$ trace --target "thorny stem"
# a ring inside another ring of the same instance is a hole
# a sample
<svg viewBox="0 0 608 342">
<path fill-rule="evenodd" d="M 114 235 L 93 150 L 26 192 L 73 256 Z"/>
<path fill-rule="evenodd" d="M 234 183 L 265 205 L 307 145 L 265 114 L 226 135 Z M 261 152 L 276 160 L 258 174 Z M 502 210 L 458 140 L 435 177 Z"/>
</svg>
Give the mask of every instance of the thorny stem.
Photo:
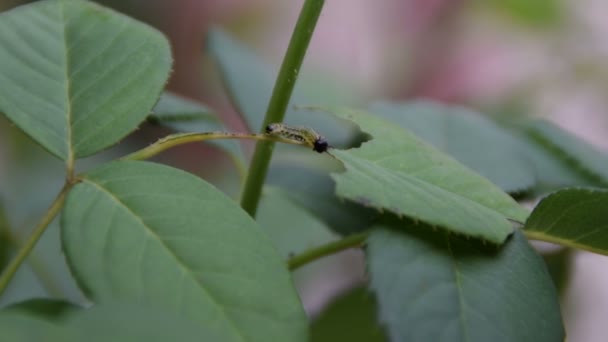
<svg viewBox="0 0 608 342">
<path fill-rule="evenodd" d="M 279 72 L 267 110 L 263 124 L 260 129 L 261 133 L 268 124 L 282 122 L 298 76 L 300 68 L 325 0 L 306 0 L 302 8 Z M 245 183 L 241 199 L 241 207 L 253 217 L 255 216 L 274 146 L 272 142 L 259 141 L 256 147 Z"/>
</svg>

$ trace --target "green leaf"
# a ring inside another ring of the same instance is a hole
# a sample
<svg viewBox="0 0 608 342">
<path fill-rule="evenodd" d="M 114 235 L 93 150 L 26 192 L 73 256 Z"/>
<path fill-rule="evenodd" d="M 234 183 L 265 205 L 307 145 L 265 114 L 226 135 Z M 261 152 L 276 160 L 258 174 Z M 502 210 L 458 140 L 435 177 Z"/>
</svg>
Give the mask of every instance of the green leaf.
<svg viewBox="0 0 608 342">
<path fill-rule="evenodd" d="M 304 208 L 323 221 L 334 231 L 342 235 L 347 235 L 367 229 L 370 225 L 379 215 L 377 211 L 352 202 L 347 202 L 335 196 L 335 183 L 331 178 L 328 171 L 317 168 L 307 167 L 296 167 L 292 164 L 277 162 L 272 165 L 267 178 L 267 182 L 284 190 L 283 194 L 299 206 Z"/>
<path fill-rule="evenodd" d="M 62 327 L 69 331 L 71 336 L 70 341 L 77 342 L 83 341 L 98 342 L 118 341 L 139 342 L 193 341 L 230 341 L 219 335 L 215 334 L 213 327 L 187 319 L 173 312 L 146 305 L 136 305 L 125 303 L 108 303 L 100 305 L 96 305 L 91 309 L 73 314 Z M 61 339 L 56 342 L 65 342 Z"/>
<path fill-rule="evenodd" d="M 347 172 L 332 175 L 337 182 L 337 195 L 367 206 L 389 211 L 447 229 L 451 231 L 481 238 L 496 243 L 502 243 L 512 231 L 512 224 L 508 219 L 524 222 L 528 213 L 510 197 L 490 182 L 448 156 L 423 142 L 407 131 L 389 122 L 366 113 L 345 109 L 338 109 L 331 111 L 339 117 L 353 121 L 361 127 L 362 131 L 371 135 L 373 140 L 365 143 L 359 148 L 348 150 L 332 150 L 332 154 L 344 163 Z"/>
<path fill-rule="evenodd" d="M 555 251 L 550 251 L 542 253 L 542 256 L 547 266 L 548 271 L 551 276 L 560 296 L 564 294 L 568 288 L 573 274 L 573 257 L 575 254 L 573 249 L 569 248 L 560 248 Z"/>
<path fill-rule="evenodd" d="M 70 342 L 67 332 L 60 327 L 50 322 L 41 319 L 41 318 L 29 316 L 23 313 L 16 313 L 8 311 L 0 311 L 0 329 L 3 341 L 18 342 L 33 342 L 37 341 L 54 342 Z"/>
<path fill-rule="evenodd" d="M 264 191 L 257 217 L 257 221 L 264 229 L 274 242 L 281 255 L 286 258 L 330 241 L 335 240 L 335 236 L 327 227 L 324 223 L 300 206 L 290 200 L 288 195 L 282 190 L 277 188 L 267 187 Z"/>
<path fill-rule="evenodd" d="M 64 316 L 71 311 L 81 309 L 77 306 L 63 300 L 44 298 L 35 298 L 13 304 L 4 309 L 14 311 L 26 313 L 35 316 L 39 316 L 42 318 L 55 319 Z"/>
<path fill-rule="evenodd" d="M 554 151 L 539 143 L 523 132 L 519 131 L 513 133 L 517 135 L 522 146 L 522 150 L 530 164 L 535 170 L 537 184 L 534 190 L 538 193 L 544 193 L 568 186 L 574 186 L 589 185 L 590 181 L 574 169 L 560 157 L 556 156 Z"/>
<path fill-rule="evenodd" d="M 377 321 L 376 315 L 377 305 L 374 297 L 366 288 L 355 288 L 340 296 L 330 303 L 319 316 L 313 321 L 311 329 L 311 341 L 316 342 L 329 342 L 338 341 L 361 342 L 380 342 L 387 341 L 384 331 Z"/>
<path fill-rule="evenodd" d="M 251 131 L 259 131 L 262 125 L 274 83 L 276 72 L 268 65 L 262 62 L 256 54 L 221 30 L 214 29 L 209 32 L 207 38 L 207 49 L 217 62 L 225 84 L 234 104 L 245 120 Z M 305 109 L 296 110 L 293 105 L 306 105 L 311 103 L 301 95 L 296 85 L 285 118 L 285 122 L 290 125 L 310 127 L 327 137 L 333 146 L 342 146 L 349 143 L 353 135 L 353 127 L 342 122 L 337 121 L 334 117 Z"/>
<path fill-rule="evenodd" d="M 213 187 L 195 176 L 176 169 L 151 163 L 122 161 L 109 164 L 86 174 L 81 183 L 75 186 L 67 198 L 61 222 L 64 250 L 75 275 L 94 301 L 131 300 L 158 305 L 177 312 L 206 326 L 225 341 L 301 341 L 307 338 L 307 321 L 285 264 L 261 229 L 237 204 Z"/>
<path fill-rule="evenodd" d="M 507 192 L 518 192 L 532 187 L 535 182 L 534 170 L 523 156 L 520 144 L 515 137 L 487 118 L 462 107 L 444 105 L 432 102 L 422 101 L 409 103 L 379 103 L 372 105 L 370 110 L 375 114 L 411 131 L 440 150 L 450 155 L 465 165 L 487 178 Z"/>
<path fill-rule="evenodd" d="M 5 113 L 13 122 L 54 155 L 65 160 L 88 156 L 115 143 L 137 127 L 148 114 L 156 101 L 168 76 L 171 65 L 171 56 L 168 42 L 161 33 L 142 23 L 88 1 L 60 0 L 46 0 L 16 8 L 0 15 L 0 81 L 4 88 L 0 96 L 0 111 Z"/>
<path fill-rule="evenodd" d="M 495 245 L 483 246 L 477 241 L 464 240 L 445 233 L 433 233 L 415 226 L 407 228 L 407 232 L 379 228 L 373 231 L 368 241 L 367 256 L 371 287 L 377 296 L 380 321 L 386 326 L 388 334 L 393 341 L 460 341 L 475 342 L 498 341 L 541 342 L 563 341 L 565 336 L 560 315 L 560 309 L 555 288 L 543 262 L 520 232 L 516 231 L 506 244 L 499 249 Z"/>
<path fill-rule="evenodd" d="M 56 323 L 41 320 L 35 316 L 28 316 L 21 312 L 9 311 L 0 312 L 0 329 L 3 341 L 18 342 L 72 342 L 89 341 L 93 342 L 120 341 L 138 342 L 193 341 L 227 341 L 219 336 L 214 334 L 212 330 L 197 322 L 190 321 L 170 311 L 160 309 L 150 306 L 138 306 L 131 304 L 124 304 L 109 303 L 101 305 L 97 305 L 90 309 L 74 312 Z"/>
<path fill-rule="evenodd" d="M 152 113 L 148 119 L 154 123 L 158 123 L 179 132 L 198 132 L 227 131 L 215 113 L 203 105 L 174 94 L 165 91 L 161 96 Z M 221 148 L 241 163 L 244 163 L 244 157 L 239 143 L 235 140 L 218 140 L 207 141 Z"/>
<path fill-rule="evenodd" d="M 538 120 L 530 124 L 528 130 L 528 134 L 537 142 L 552 152 L 554 156 L 559 158 L 565 162 L 571 167 L 578 171 L 589 179 L 603 185 L 608 185 L 608 155 L 599 151 L 593 146 L 553 124 L 544 120 Z"/>
<path fill-rule="evenodd" d="M 608 213 L 606 209 L 608 205 L 608 190 L 588 188 L 572 188 L 558 191 L 544 198 L 535 208 L 523 227 L 529 237 L 579 249 L 583 249 L 596 253 L 608 255 Z"/>
<path fill-rule="evenodd" d="M 222 129 L 223 125 L 219 121 L 216 115 L 208 108 L 204 105 L 170 92 L 163 92 L 160 98 L 149 117 L 153 122 L 159 122 L 165 124 L 197 122 L 203 129 L 210 131 Z"/>
</svg>

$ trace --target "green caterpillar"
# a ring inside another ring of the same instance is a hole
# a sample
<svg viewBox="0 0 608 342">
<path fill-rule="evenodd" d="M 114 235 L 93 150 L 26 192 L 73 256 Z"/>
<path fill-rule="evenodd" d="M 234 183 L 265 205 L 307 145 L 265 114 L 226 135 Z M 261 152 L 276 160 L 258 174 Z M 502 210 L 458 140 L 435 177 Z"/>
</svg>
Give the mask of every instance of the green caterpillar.
<svg viewBox="0 0 608 342">
<path fill-rule="evenodd" d="M 271 123 L 266 128 L 266 133 L 270 135 L 280 137 L 284 139 L 294 141 L 310 147 L 315 151 L 319 153 L 327 152 L 330 147 L 326 139 L 310 128 L 300 127 L 290 127 L 281 123 Z"/>
</svg>

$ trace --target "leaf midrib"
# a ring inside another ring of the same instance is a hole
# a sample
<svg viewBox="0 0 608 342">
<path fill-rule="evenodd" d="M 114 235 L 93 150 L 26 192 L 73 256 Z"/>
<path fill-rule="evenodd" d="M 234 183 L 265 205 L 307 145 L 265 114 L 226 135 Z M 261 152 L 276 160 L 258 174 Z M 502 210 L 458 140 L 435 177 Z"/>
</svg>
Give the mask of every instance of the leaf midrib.
<svg viewBox="0 0 608 342">
<path fill-rule="evenodd" d="M 58 6 L 60 7 L 61 23 L 63 34 L 65 67 L 66 99 L 66 145 L 67 159 L 66 161 L 68 169 L 72 169 L 74 161 L 74 152 L 72 146 L 72 128 L 71 124 L 72 120 L 72 104 L 70 100 L 72 86 L 70 80 L 70 70 L 69 47 L 67 39 L 67 24 L 65 14 L 65 7 L 63 1 L 59 1 Z"/>
<path fill-rule="evenodd" d="M 224 308 L 215 298 L 197 279 L 194 275 L 194 272 L 189 269 L 185 263 L 169 248 L 155 231 L 143 221 L 144 220 L 109 190 L 92 180 L 84 178 L 83 182 L 91 185 L 106 195 L 119 206 L 123 208 L 135 218 L 145 229 L 148 232 L 149 236 L 158 241 L 164 248 L 169 256 L 173 258 L 185 274 L 188 274 L 191 279 L 195 282 L 204 293 L 206 293 L 211 300 L 216 306 L 224 318 L 234 330 L 239 340 L 246 342 L 245 338 L 241 333 L 236 324 L 228 315 Z"/>
</svg>

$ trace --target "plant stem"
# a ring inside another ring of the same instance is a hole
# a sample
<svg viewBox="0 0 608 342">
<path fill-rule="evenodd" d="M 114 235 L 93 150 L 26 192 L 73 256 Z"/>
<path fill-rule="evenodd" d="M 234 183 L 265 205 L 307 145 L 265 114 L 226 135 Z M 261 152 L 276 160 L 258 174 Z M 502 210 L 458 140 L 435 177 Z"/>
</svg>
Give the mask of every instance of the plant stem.
<svg viewBox="0 0 608 342">
<path fill-rule="evenodd" d="M 528 240 L 532 240 L 545 242 L 558 245 L 565 247 L 573 248 L 590 252 L 602 255 L 608 255 L 605 249 L 601 248 L 592 247 L 587 244 L 578 243 L 576 239 L 563 238 L 545 233 L 546 232 L 523 230 L 522 231 Z"/>
<path fill-rule="evenodd" d="M 313 248 L 293 257 L 288 260 L 288 268 L 292 271 L 308 263 L 320 258 L 331 255 L 346 249 L 357 247 L 361 247 L 365 242 L 370 232 L 363 232 L 361 233 L 351 235 L 341 240 L 332 242 Z"/>
<path fill-rule="evenodd" d="M 298 76 L 300 68 L 325 0 L 305 0 L 280 69 L 260 132 L 262 132 L 268 124 L 282 122 Z M 261 141 L 257 143 L 241 198 L 241 207 L 253 217 L 255 217 L 262 189 L 274 147 L 274 143 Z"/>
<path fill-rule="evenodd" d="M 169 135 L 146 147 L 121 158 L 123 160 L 144 160 L 152 157 L 164 151 L 173 147 L 189 143 L 215 139 L 248 139 L 265 141 L 282 142 L 297 145 L 305 145 L 305 143 L 284 139 L 278 136 L 273 136 L 262 134 L 234 133 L 225 132 L 203 132 L 199 133 L 180 133 Z"/>
<path fill-rule="evenodd" d="M 66 183 L 32 233 L 25 243 L 18 251 L 16 256 L 11 261 L 0 276 L 0 296 L 2 295 L 14 275 L 20 266 L 25 260 L 49 225 L 60 211 L 65 201 L 66 197 L 74 183 L 66 182 Z"/>
</svg>

